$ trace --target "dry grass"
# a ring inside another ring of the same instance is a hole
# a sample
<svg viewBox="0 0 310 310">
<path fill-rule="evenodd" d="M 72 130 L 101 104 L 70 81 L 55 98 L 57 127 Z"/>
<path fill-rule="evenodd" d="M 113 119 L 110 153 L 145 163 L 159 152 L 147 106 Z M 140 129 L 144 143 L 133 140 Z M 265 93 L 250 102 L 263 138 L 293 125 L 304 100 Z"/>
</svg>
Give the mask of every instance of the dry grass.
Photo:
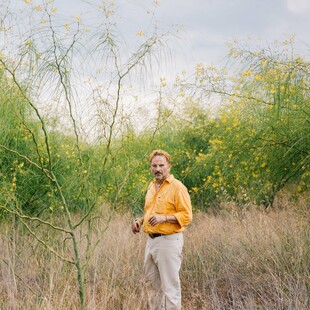
<svg viewBox="0 0 310 310">
<path fill-rule="evenodd" d="M 310 286 L 309 277 L 310 255 L 309 251 L 310 237 L 308 224 L 306 219 L 302 219 L 288 211 L 271 212 L 267 214 L 256 211 L 246 212 L 241 218 L 230 215 L 223 217 L 209 217 L 204 214 L 197 216 L 196 224 L 191 227 L 187 235 L 186 256 L 183 272 L 183 280 L 185 284 L 185 299 L 186 309 L 300 309 L 309 309 L 309 302 L 308 298 Z"/>
<path fill-rule="evenodd" d="M 244 212 L 240 215 L 226 212 L 219 215 L 195 214 L 194 221 L 185 234 L 184 259 L 181 274 L 183 286 L 183 299 L 184 309 L 279 309 L 304 310 L 309 309 L 310 273 L 310 236 L 308 212 L 298 213 L 293 210 L 282 210 L 266 212 L 254 210 Z M 0 309 L 79 309 L 79 302 L 76 281 L 76 273 L 74 268 L 56 258 L 44 249 L 30 236 L 24 231 L 21 225 L 14 223 L 2 224 L 0 234 Z M 133 235 L 130 230 L 131 218 L 127 215 L 115 215 L 99 246 L 93 254 L 87 274 L 87 309 L 146 309 L 142 274 L 145 234 Z M 68 244 L 62 236 L 55 237 L 54 233 L 40 228 L 40 233 L 46 240 L 50 240 L 59 251 L 70 253 L 66 248 Z M 105 225 L 105 218 L 100 218 L 93 226 L 93 243 L 97 239 L 101 230 Z M 81 230 L 81 249 L 85 247 L 85 232 Z"/>
</svg>

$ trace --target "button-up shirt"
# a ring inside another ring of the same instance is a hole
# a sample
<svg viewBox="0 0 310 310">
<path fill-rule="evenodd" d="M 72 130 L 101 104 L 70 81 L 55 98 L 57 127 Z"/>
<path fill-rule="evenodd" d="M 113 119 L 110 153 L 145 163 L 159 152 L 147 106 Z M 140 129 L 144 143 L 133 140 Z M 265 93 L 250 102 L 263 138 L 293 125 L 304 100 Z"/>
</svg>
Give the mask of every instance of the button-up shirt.
<svg viewBox="0 0 310 310">
<path fill-rule="evenodd" d="M 183 231 L 186 225 L 190 224 L 192 220 L 192 209 L 190 197 L 187 189 L 184 184 L 170 175 L 161 185 L 157 191 L 155 178 L 149 185 L 145 200 L 144 213 L 144 233 L 154 233 L 171 234 Z M 179 223 L 172 223 L 166 222 L 151 226 L 148 221 L 150 217 L 155 214 L 168 216 L 173 214 Z"/>
</svg>

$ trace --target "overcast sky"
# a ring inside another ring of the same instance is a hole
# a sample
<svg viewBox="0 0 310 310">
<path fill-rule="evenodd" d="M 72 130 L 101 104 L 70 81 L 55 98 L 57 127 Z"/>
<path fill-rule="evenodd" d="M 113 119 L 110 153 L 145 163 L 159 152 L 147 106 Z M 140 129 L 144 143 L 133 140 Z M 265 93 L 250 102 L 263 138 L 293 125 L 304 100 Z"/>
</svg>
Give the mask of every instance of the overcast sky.
<svg viewBox="0 0 310 310">
<path fill-rule="evenodd" d="M 296 46 L 300 49 L 303 56 L 310 56 L 310 36 L 309 32 L 310 26 L 310 0 L 174 0 L 163 0 L 159 1 L 147 0 L 114 0 L 117 21 L 121 31 L 129 40 L 140 31 L 147 32 L 155 20 L 160 29 L 167 30 L 176 25 L 183 25 L 183 30 L 181 34 L 181 39 L 169 45 L 177 69 L 191 70 L 198 62 L 220 64 L 225 60 L 228 52 L 227 43 L 235 39 L 242 42 L 249 36 L 265 43 L 271 43 L 275 40 L 282 40 L 287 39 L 293 34 L 296 38 Z M 95 0 L 55 0 L 55 6 L 60 14 L 67 16 L 81 15 L 90 24 L 96 7 L 91 5 L 99 2 Z M 154 15 L 148 13 L 154 11 Z"/>
<path fill-rule="evenodd" d="M 148 93 L 139 83 L 133 83 L 139 98 L 138 103 L 133 100 L 126 97 L 126 104 L 129 110 L 138 111 L 138 104 L 143 107 L 155 93 L 157 97 L 158 87 L 153 87 L 153 82 L 158 84 L 159 80 L 157 75 L 167 78 L 168 83 L 173 81 L 177 74 L 184 70 L 189 77 L 198 63 L 213 64 L 218 67 L 224 65 L 227 61 L 228 50 L 227 43 L 236 40 L 242 43 L 246 41 L 248 37 L 252 37 L 253 41 L 263 45 L 270 44 L 275 40 L 287 40 L 293 35 L 296 39 L 296 46 L 299 50 L 299 53 L 309 61 L 310 51 L 310 37 L 309 33 L 310 25 L 310 0 L 155 0 L 105 0 L 106 4 L 114 1 L 113 11 L 115 11 L 114 18 L 122 35 L 129 47 L 136 44 L 138 47 L 148 35 L 153 33 L 155 24 L 159 32 L 168 31 L 178 25 L 183 25 L 178 39 L 167 42 L 169 49 L 169 57 L 158 58 L 160 65 L 156 74 L 148 72 L 147 79 L 152 79 L 149 83 L 151 87 Z M 64 24 L 74 20 L 76 16 L 80 16 L 84 24 L 98 26 L 103 16 L 98 14 L 98 4 L 104 0 L 55 0 L 51 5 L 57 9 L 56 18 L 60 25 L 59 29 L 65 29 Z M 86 110 L 79 113 L 92 116 L 87 99 L 88 94 L 84 89 L 84 83 L 76 82 L 79 101 L 83 102 L 83 94 L 85 93 L 85 105 L 80 105 Z M 31 3 L 35 6 L 42 4 L 42 0 L 5 0 L 18 10 L 26 3 Z M 88 76 L 84 66 L 81 75 L 81 80 Z M 3 48 L 9 46 L 8 42 L 0 42 Z M 3 36 L 8 41 L 11 37 Z M 144 34 L 140 37 L 136 34 Z M 49 95 L 45 95 L 48 101 Z"/>
<path fill-rule="evenodd" d="M 194 68 L 197 63 L 224 65 L 228 58 L 228 51 L 227 43 L 237 40 L 243 44 L 250 36 L 253 42 L 261 45 L 272 44 L 274 40 L 286 40 L 295 35 L 297 52 L 308 59 L 310 54 L 310 0 L 104 0 L 54 0 L 52 5 L 57 9 L 57 16 L 67 21 L 73 21 L 76 16 L 80 16 L 84 24 L 98 26 L 102 17 L 98 12 L 98 7 L 102 2 L 109 3 L 113 2 L 114 18 L 123 37 L 127 42 L 128 46 L 134 44 L 139 45 L 147 35 L 154 33 L 154 25 L 161 31 L 171 31 L 174 27 L 182 25 L 178 40 L 172 38 L 167 43 L 168 57 L 161 62 L 168 62 L 162 65 L 160 69 L 163 77 L 169 75 L 174 77 L 184 69 L 189 74 Z M 38 5 L 47 0 L 17 0 L 10 2 L 24 4 L 30 2 L 34 5 Z M 143 33 L 142 38 L 137 36 L 138 32 Z"/>
</svg>

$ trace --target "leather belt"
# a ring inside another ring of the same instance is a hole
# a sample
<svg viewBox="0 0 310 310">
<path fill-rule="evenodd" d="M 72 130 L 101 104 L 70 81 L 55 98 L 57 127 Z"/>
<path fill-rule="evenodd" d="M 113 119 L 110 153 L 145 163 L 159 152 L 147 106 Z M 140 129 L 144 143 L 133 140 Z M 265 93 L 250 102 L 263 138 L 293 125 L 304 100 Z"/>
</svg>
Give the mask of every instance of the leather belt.
<svg viewBox="0 0 310 310">
<path fill-rule="evenodd" d="M 154 239 L 155 238 L 166 235 L 164 234 L 157 233 L 153 234 L 149 234 L 150 238 Z"/>
</svg>

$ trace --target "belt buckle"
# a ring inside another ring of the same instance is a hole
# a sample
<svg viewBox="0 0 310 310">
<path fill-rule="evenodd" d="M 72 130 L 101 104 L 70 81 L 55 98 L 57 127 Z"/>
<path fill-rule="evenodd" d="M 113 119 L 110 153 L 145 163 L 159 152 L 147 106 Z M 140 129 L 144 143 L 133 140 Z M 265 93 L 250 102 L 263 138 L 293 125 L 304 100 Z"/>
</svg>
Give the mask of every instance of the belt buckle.
<svg viewBox="0 0 310 310">
<path fill-rule="evenodd" d="M 152 238 L 153 239 L 164 235 L 165 234 L 157 233 L 151 234 L 153 233 L 149 234 L 150 238 Z"/>
</svg>

